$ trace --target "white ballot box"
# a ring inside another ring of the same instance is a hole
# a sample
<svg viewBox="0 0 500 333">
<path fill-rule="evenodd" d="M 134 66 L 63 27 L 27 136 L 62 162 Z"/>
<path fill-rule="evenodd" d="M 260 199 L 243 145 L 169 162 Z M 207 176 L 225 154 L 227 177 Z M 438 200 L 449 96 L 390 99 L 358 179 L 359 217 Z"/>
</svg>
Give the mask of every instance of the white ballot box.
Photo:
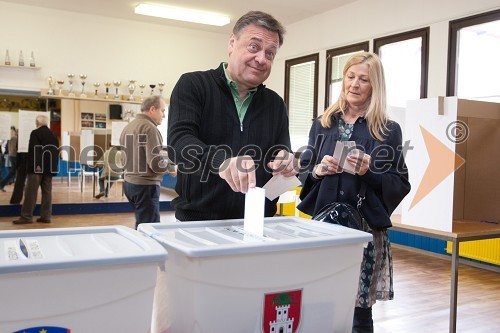
<svg viewBox="0 0 500 333">
<path fill-rule="evenodd" d="M 140 224 L 138 229 L 158 241 L 167 249 L 168 255 L 163 278 L 159 275 L 155 297 L 155 313 L 152 333 L 199 332 L 262 332 L 267 333 L 292 332 L 350 332 L 364 245 L 373 239 L 371 234 L 331 224 L 294 217 L 274 217 L 265 219 L 263 238 L 244 232 L 243 220 L 210 221 Z"/>
<path fill-rule="evenodd" d="M 0 332 L 51 332 L 55 333 L 64 332 L 149 332 L 151 323 L 153 299 L 158 265 L 163 265 L 167 256 L 165 249 L 150 238 L 135 230 L 120 226 L 107 227 L 62 228 L 4 231 L 0 232 Z"/>
</svg>

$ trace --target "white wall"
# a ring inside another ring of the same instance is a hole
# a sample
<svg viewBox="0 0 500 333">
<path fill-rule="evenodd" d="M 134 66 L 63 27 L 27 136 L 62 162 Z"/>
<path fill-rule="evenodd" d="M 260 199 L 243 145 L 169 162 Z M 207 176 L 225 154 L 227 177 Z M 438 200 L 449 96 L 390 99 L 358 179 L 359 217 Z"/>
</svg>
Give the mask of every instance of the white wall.
<svg viewBox="0 0 500 333">
<path fill-rule="evenodd" d="M 444 96 L 446 92 L 447 58 L 449 21 L 500 8 L 500 0 L 360 0 L 337 9 L 302 21 L 287 27 L 287 32 L 283 46 L 278 53 L 273 68 L 273 73 L 265 84 L 276 91 L 284 97 L 284 78 L 285 60 L 314 53 L 320 52 L 318 110 L 319 114 L 323 113 L 325 92 L 326 50 L 369 40 L 372 48 L 372 39 L 430 26 L 428 97 Z"/>
<path fill-rule="evenodd" d="M 37 64 L 42 69 L 35 71 L 0 68 L 0 89 L 16 89 L 37 90 L 48 87 L 46 81 L 49 75 L 67 80 L 66 74 L 70 72 L 77 75 L 83 73 L 88 75 L 87 84 L 89 91 L 93 82 L 100 82 L 109 81 L 122 80 L 122 93 L 126 94 L 126 81 L 132 78 L 147 84 L 162 81 L 166 83 L 164 95 L 168 97 L 179 76 L 184 72 L 213 68 L 227 59 L 227 47 L 228 35 L 204 32 L 129 21 L 14 4 L 0 1 L 0 11 L 2 15 L 0 22 L 0 63 L 4 61 L 5 50 L 9 49 L 12 63 L 16 65 L 19 51 L 23 50 L 25 63 L 28 64 L 30 51 L 34 51 Z M 500 8 L 500 0 L 362 0 L 288 26 L 284 44 L 278 54 L 271 74 L 265 85 L 284 96 L 284 66 L 285 60 L 313 53 L 320 52 L 318 112 L 322 113 L 324 105 L 325 56 L 326 50 L 414 29 L 430 26 L 430 42 L 428 96 L 433 97 L 446 94 L 446 82 L 448 35 L 448 21 L 455 19 Z M 75 79 L 75 90 L 80 88 L 79 79 Z"/>
<path fill-rule="evenodd" d="M 121 94 L 128 94 L 126 87 L 129 79 L 137 80 L 136 85 L 162 82 L 166 83 L 163 95 L 169 97 L 172 89 L 180 75 L 185 72 L 217 67 L 221 61 L 226 61 L 228 35 L 183 29 L 103 17 L 8 3 L 0 1 L 0 64 L 4 63 L 5 51 L 9 50 L 12 65 L 18 65 L 19 50 L 23 51 L 25 66 L 29 66 L 30 52 L 34 51 L 36 65 L 42 68 L 38 70 L 16 69 L 0 67 L 0 89 L 38 90 L 48 88 L 47 77 L 66 80 L 65 88 L 68 89 L 66 73 L 87 74 L 86 90 L 92 91 L 92 82 L 101 82 L 100 92 L 104 91 L 103 82 L 118 80 L 122 81 Z M 80 79 L 76 77 L 74 85 L 76 91 L 81 90 Z"/>
</svg>

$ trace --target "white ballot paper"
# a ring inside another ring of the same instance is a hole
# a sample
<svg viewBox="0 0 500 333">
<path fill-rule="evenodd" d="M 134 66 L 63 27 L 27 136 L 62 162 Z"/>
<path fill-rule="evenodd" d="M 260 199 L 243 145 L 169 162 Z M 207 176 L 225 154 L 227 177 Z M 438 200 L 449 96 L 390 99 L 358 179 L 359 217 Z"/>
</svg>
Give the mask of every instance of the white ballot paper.
<svg viewBox="0 0 500 333">
<path fill-rule="evenodd" d="M 265 190 L 265 195 L 269 200 L 273 200 L 282 194 L 288 191 L 293 189 L 301 184 L 298 178 L 294 176 L 290 177 L 286 177 L 281 174 L 277 174 L 270 179 L 263 187 Z"/>
<path fill-rule="evenodd" d="M 339 165 L 343 168 L 343 170 L 351 174 L 356 174 L 357 171 L 354 166 L 353 166 L 347 162 L 347 156 L 355 155 L 361 158 L 364 154 L 361 150 L 357 149 L 355 141 L 337 141 L 335 146 L 335 150 L 332 156 L 339 161 Z"/>
<path fill-rule="evenodd" d="M 244 224 L 244 231 L 255 235 L 261 237 L 263 236 L 264 217 L 265 197 L 265 193 L 266 191 L 262 188 L 257 187 L 253 188 L 249 188 L 246 194 L 245 199 Z"/>
</svg>

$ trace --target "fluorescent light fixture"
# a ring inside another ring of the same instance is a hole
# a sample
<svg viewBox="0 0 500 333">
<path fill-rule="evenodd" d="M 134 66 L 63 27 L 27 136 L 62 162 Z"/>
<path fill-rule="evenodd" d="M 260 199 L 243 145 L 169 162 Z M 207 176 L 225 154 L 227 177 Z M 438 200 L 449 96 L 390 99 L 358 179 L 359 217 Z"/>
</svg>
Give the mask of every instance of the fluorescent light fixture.
<svg viewBox="0 0 500 333">
<path fill-rule="evenodd" d="M 227 25 L 230 21 L 229 17 L 220 14 L 214 13 L 169 6 L 148 4 L 141 3 L 135 7 L 135 14 L 138 14 L 163 18 L 204 24 L 210 25 L 221 26 Z"/>
</svg>

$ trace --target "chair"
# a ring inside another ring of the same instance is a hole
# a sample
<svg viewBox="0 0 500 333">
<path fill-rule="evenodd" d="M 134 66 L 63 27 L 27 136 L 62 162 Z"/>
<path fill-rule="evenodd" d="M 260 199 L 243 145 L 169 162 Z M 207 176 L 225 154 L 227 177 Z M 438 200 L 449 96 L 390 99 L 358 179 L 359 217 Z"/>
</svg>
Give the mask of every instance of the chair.
<svg viewBox="0 0 500 333">
<path fill-rule="evenodd" d="M 298 196 L 295 190 L 291 190 L 286 192 L 281 195 L 280 196 L 277 203 L 279 206 L 279 214 L 275 214 L 281 216 L 285 216 L 284 211 L 284 205 L 286 204 L 293 203 L 294 205 L 294 216 L 299 216 L 298 210 L 296 208 L 297 204 Z"/>
<path fill-rule="evenodd" d="M 73 175 L 77 176 L 78 182 L 78 186 L 80 186 L 80 182 L 79 179 L 81 168 L 79 164 L 79 163 L 72 161 L 68 161 L 67 180 L 67 182 L 68 188 L 71 184 L 71 179 L 72 175 Z M 61 176 L 61 182 L 63 181 Z"/>
<path fill-rule="evenodd" d="M 112 183 L 121 183 L 122 185 L 122 198 L 124 194 L 123 182 L 124 184 L 123 172 L 124 174 L 124 167 L 122 161 L 122 153 L 121 151 L 117 151 L 115 155 L 111 155 L 116 159 L 113 161 L 106 161 L 106 162 L 108 166 L 112 165 L 114 170 L 112 171 L 116 174 L 119 174 L 119 178 L 117 180 L 116 178 L 112 179 L 111 176 L 111 172 L 108 172 L 104 180 L 104 184 L 105 188 L 108 188 L 108 193 L 104 196 L 107 197 L 111 188 L 110 188 Z M 110 154 L 105 155 L 109 158 Z M 116 189 L 116 184 L 115 187 Z"/>
<path fill-rule="evenodd" d="M 122 198 L 124 194 L 123 182 L 124 183 L 123 173 L 123 169 L 119 179 L 111 179 L 111 175 L 108 173 L 107 177 L 104 180 L 104 184 L 105 188 L 108 187 L 108 193 L 104 196 L 106 197 L 108 196 L 110 189 L 111 184 L 114 183 L 121 183 L 122 185 Z M 115 187 L 116 189 L 116 184 Z"/>
<path fill-rule="evenodd" d="M 92 183 L 94 186 L 94 179 L 98 177 L 99 177 L 99 168 L 95 166 L 88 164 L 82 164 L 79 173 L 79 179 L 81 187 L 81 191 L 82 193 L 84 188 L 85 182 L 85 177 L 92 177 Z"/>
</svg>

